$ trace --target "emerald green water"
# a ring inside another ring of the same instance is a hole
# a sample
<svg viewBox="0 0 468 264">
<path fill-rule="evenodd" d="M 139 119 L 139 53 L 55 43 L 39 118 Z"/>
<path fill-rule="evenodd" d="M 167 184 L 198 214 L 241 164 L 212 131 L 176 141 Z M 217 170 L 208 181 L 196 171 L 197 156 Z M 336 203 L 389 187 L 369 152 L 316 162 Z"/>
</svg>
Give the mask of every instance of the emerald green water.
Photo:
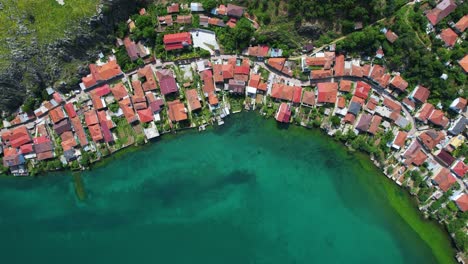
<svg viewBox="0 0 468 264">
<path fill-rule="evenodd" d="M 451 262 L 453 253 L 446 235 L 432 223 L 422 221 L 407 195 L 372 167 L 365 157 L 347 152 L 344 147 L 318 132 L 291 126 L 286 129 L 271 121 L 266 121 L 257 115 L 249 113 L 231 117 L 223 127 L 200 133 L 194 131 L 171 136 L 133 152 L 113 158 L 109 162 L 82 175 L 88 198 L 82 202 L 76 198 L 72 176 L 65 172 L 38 178 L 1 178 L 0 189 L 0 248 L 2 263 L 236 263 L 296 263 L 426 263 Z"/>
</svg>

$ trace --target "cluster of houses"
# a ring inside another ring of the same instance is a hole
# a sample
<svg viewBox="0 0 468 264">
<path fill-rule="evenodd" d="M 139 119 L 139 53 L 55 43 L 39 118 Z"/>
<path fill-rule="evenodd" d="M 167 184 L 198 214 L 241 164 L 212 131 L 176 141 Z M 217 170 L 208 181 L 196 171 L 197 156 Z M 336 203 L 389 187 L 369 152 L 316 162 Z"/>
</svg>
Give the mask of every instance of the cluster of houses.
<svg viewBox="0 0 468 264">
<path fill-rule="evenodd" d="M 425 167 L 434 174 L 427 181 L 438 188 L 432 196 L 436 199 L 458 182 L 462 188 L 456 191 L 453 199 L 462 211 L 468 211 L 468 195 L 465 190 L 468 183 L 464 178 L 468 170 L 467 162 L 461 158 L 455 158 L 453 153 L 466 144 L 467 110 L 467 99 L 459 97 L 450 105 L 451 119 L 440 105 L 429 104 L 430 89 L 418 84 L 408 93 L 409 83 L 398 73 L 389 73 L 384 66 L 377 64 L 364 64 L 359 60 L 352 60 L 331 50 L 302 57 L 301 69 L 310 76 L 307 82 L 291 82 L 295 65 L 282 56 L 282 50 L 262 45 L 248 48 L 242 57 L 228 56 L 219 59 L 194 61 L 187 67 L 198 77 L 188 81 L 178 78 L 174 68 L 149 63 L 130 74 L 124 74 L 113 56 L 106 61 L 89 65 L 90 74 L 82 78 L 79 89 L 67 97 L 50 88 L 46 90 L 49 96 L 34 113 L 19 113 L 1 132 L 1 151 L 3 155 L 3 166 L 9 168 L 13 175 L 27 175 L 29 167 L 44 161 L 58 158 L 64 165 L 79 159 L 83 152 L 98 152 L 103 147 L 113 150 L 122 135 L 116 120 L 123 120 L 134 130 L 149 140 L 158 136 L 165 123 L 171 128 L 184 123 L 189 127 L 193 127 L 192 117 L 200 115 L 203 109 L 208 109 L 214 116 L 225 117 L 230 111 L 229 98 L 244 98 L 247 105 L 265 104 L 269 102 L 276 105 L 275 119 L 282 123 L 288 123 L 304 109 L 323 107 L 326 116 L 339 116 L 341 121 L 338 127 L 330 128 L 332 134 L 338 130 L 373 136 L 383 132 L 392 132 L 395 138 L 387 145 L 394 150 L 394 157 L 400 162 L 389 176 L 401 184 L 404 180 L 404 171 Z M 219 6 L 210 12 L 214 17 L 200 16 L 200 24 L 225 26 L 218 16 L 228 16 L 234 26 L 237 19 L 245 15 L 244 8 L 230 4 Z M 173 15 L 177 14 L 176 23 L 191 23 L 191 15 L 178 15 L 180 9 L 189 9 L 193 12 L 204 12 L 202 4 L 192 3 L 188 5 L 171 4 L 166 7 L 168 15 L 158 18 L 161 25 L 172 25 Z M 165 34 L 163 41 L 167 51 L 180 49 L 193 44 L 191 32 Z M 117 43 L 124 46 L 132 60 L 149 58 L 149 49 L 127 37 Z M 434 26 L 454 10 L 453 1 L 445 0 L 425 15 Z M 457 34 L 463 34 L 467 21 L 466 16 L 453 26 Z M 398 35 L 384 28 L 383 32 L 390 43 L 397 41 Z M 270 76 L 282 76 L 281 80 L 263 78 L 260 69 L 264 64 Z M 458 63 L 467 71 L 468 62 L 466 57 Z M 375 56 L 384 56 L 381 48 Z M 142 9 L 139 15 L 146 15 L 146 11 Z"/>
</svg>

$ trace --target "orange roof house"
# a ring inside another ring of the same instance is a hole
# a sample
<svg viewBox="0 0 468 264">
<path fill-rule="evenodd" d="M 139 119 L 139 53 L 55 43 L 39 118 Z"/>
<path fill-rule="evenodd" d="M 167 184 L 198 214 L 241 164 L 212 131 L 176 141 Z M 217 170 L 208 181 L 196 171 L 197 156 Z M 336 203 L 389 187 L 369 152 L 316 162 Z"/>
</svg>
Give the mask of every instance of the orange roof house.
<svg viewBox="0 0 468 264">
<path fill-rule="evenodd" d="M 459 177 L 462 178 L 467 174 L 468 170 L 468 165 L 466 165 L 463 161 L 459 160 L 452 166 L 451 170 Z"/>
<path fill-rule="evenodd" d="M 451 28 L 447 28 L 443 30 L 442 30 L 440 34 L 440 37 L 447 47 L 453 47 L 455 44 L 457 40 L 458 36 Z"/>
<path fill-rule="evenodd" d="M 403 147 L 407 138 L 408 134 L 407 132 L 403 131 L 399 131 L 396 136 L 392 143 L 392 147 L 396 149 L 399 149 Z"/>
<path fill-rule="evenodd" d="M 119 82 L 121 83 L 116 84 L 112 89 L 111 87 L 111 91 L 117 101 L 119 101 L 126 97 L 128 97 L 128 93 L 123 83 Z"/>
<path fill-rule="evenodd" d="M 62 140 L 61 144 L 64 151 L 70 150 L 71 149 L 78 145 L 74 137 L 73 132 L 69 131 L 67 131 L 61 134 L 61 140 Z"/>
<path fill-rule="evenodd" d="M 249 56 L 258 57 L 260 58 L 265 57 L 268 55 L 269 48 L 268 46 L 260 45 L 259 46 L 255 46 L 251 47 L 248 48 L 248 52 Z"/>
<path fill-rule="evenodd" d="M 274 83 L 272 87 L 271 97 L 282 100 L 293 101 L 294 89 L 292 86 L 290 86 L 283 84 L 278 83 Z"/>
<path fill-rule="evenodd" d="M 339 90 L 342 92 L 350 92 L 351 90 L 352 85 L 352 81 L 346 80 L 341 80 L 339 84 L 340 88 Z"/>
<path fill-rule="evenodd" d="M 156 90 L 157 89 L 157 85 L 155 79 L 153 71 L 150 65 L 146 65 L 146 66 L 138 70 L 137 73 L 138 77 L 144 79 L 143 84 L 142 82 L 142 87 L 145 92 L 148 91 Z"/>
<path fill-rule="evenodd" d="M 465 15 L 455 24 L 455 28 L 459 33 L 463 33 L 466 29 L 468 26 L 468 15 Z"/>
<path fill-rule="evenodd" d="M 458 61 L 458 63 L 462 68 L 465 72 L 466 73 L 468 73 L 468 55 L 464 55 L 466 56 L 462 59 Z"/>
<path fill-rule="evenodd" d="M 182 49 L 185 47 L 192 45 L 191 33 L 187 32 L 181 32 L 183 33 L 168 34 L 164 36 L 163 41 L 165 48 L 166 51 L 176 50 L 178 49 Z"/>
<path fill-rule="evenodd" d="M 79 117 L 77 116 L 73 118 L 71 118 L 71 122 L 75 132 L 77 136 L 81 146 L 83 147 L 89 144 L 81 122 Z"/>
<path fill-rule="evenodd" d="M 128 123 L 131 124 L 137 121 L 138 119 L 133 109 L 131 101 L 129 97 L 127 97 L 119 102 L 119 105 L 122 110 L 125 117 Z"/>
<path fill-rule="evenodd" d="M 444 112 L 438 109 L 437 109 L 433 111 L 429 117 L 429 120 L 432 124 L 446 128 L 447 127 L 449 123 L 449 119 L 444 115 Z"/>
<path fill-rule="evenodd" d="M 187 89 L 186 91 L 186 95 L 188 104 L 190 111 L 194 111 L 200 109 L 201 109 L 201 105 L 200 101 L 198 97 L 198 94 L 196 89 Z"/>
<path fill-rule="evenodd" d="M 418 85 L 412 93 L 411 92 L 410 98 L 415 101 L 419 103 L 425 103 L 429 97 L 430 93 L 429 89 L 420 85 Z"/>
<path fill-rule="evenodd" d="M 371 123 L 367 132 L 373 135 L 375 135 L 377 132 L 380 124 L 382 120 L 382 117 L 378 115 L 374 115 L 371 121 Z"/>
<path fill-rule="evenodd" d="M 344 55 L 338 55 L 335 60 L 334 73 L 335 76 L 343 76 L 344 74 L 344 67 L 345 59 Z"/>
<path fill-rule="evenodd" d="M 371 91 L 371 86 L 368 84 L 362 81 L 358 81 L 356 85 L 356 88 L 354 92 L 354 95 L 363 99 L 367 99 L 369 95 L 370 89 Z"/>
<path fill-rule="evenodd" d="M 291 122 L 290 121 L 291 115 L 291 110 L 290 106 L 286 103 L 281 103 L 281 104 L 275 117 L 278 122 L 287 123 Z"/>
<path fill-rule="evenodd" d="M 89 64 L 90 74 L 82 78 L 82 88 L 87 89 L 91 88 L 101 83 L 115 78 L 124 75 L 120 67 L 115 59 L 113 59 L 102 65 Z"/>
<path fill-rule="evenodd" d="M 335 104 L 337 96 L 338 88 L 338 83 L 328 82 L 324 83 L 319 83 L 317 84 L 318 90 L 318 96 L 317 103 L 321 104 L 326 103 L 330 103 Z"/>
<path fill-rule="evenodd" d="M 385 34 L 386 39 L 391 43 L 393 43 L 398 39 L 398 35 L 393 32 L 394 31 L 388 30 L 387 30 Z"/>
<path fill-rule="evenodd" d="M 312 70 L 311 73 L 311 79 L 320 79 L 330 77 L 332 76 L 332 70 Z"/>
<path fill-rule="evenodd" d="M 418 112 L 415 116 L 416 119 L 421 122 L 426 123 L 429 117 L 433 111 L 434 110 L 434 106 L 433 105 L 429 103 L 425 103 Z"/>
<path fill-rule="evenodd" d="M 23 145 L 31 142 L 32 140 L 30 135 L 29 132 L 25 126 L 21 126 L 11 130 L 5 131 L 2 135 L 2 139 L 4 143 L 11 145 L 11 147 L 16 148 L 17 148 Z"/>
<path fill-rule="evenodd" d="M 468 195 L 465 193 L 461 194 L 463 195 L 458 196 L 455 202 L 457 206 L 462 212 L 466 212 L 468 209 Z"/>
<path fill-rule="evenodd" d="M 445 192 L 447 192 L 456 182 L 456 178 L 451 174 L 449 169 L 445 168 L 442 168 L 437 175 L 433 178 L 433 182 L 439 186 L 439 188 Z"/>
<path fill-rule="evenodd" d="M 145 108 L 147 109 L 139 110 L 137 111 L 140 121 L 140 122 L 144 123 L 148 123 L 153 121 L 153 113 L 150 108 Z"/>
<path fill-rule="evenodd" d="M 442 132 L 431 129 L 424 132 L 419 135 L 418 138 L 425 147 L 430 150 L 433 150 L 436 146 L 438 144 L 445 138 L 445 134 Z"/>
<path fill-rule="evenodd" d="M 171 5 L 167 6 L 167 12 L 168 14 L 177 13 L 179 12 L 179 4 L 177 3 L 172 3 Z"/>
<path fill-rule="evenodd" d="M 404 92 L 408 86 L 408 84 L 400 75 L 396 75 L 390 82 L 390 86 L 394 88 L 395 89 L 399 90 L 400 92 Z"/>
<path fill-rule="evenodd" d="M 59 122 L 64 119 L 65 119 L 65 115 L 63 111 L 62 107 L 57 107 L 49 112 L 50 117 L 52 121 L 54 124 Z"/>
<path fill-rule="evenodd" d="M 213 106 L 213 105 L 217 105 L 219 102 L 218 98 L 217 97 L 214 93 L 215 92 L 211 92 L 211 94 L 210 92 L 208 96 L 209 102 L 209 104 Z"/>
<path fill-rule="evenodd" d="M 314 91 L 305 91 L 302 98 L 302 103 L 308 106 L 314 106 L 315 104 L 315 96 Z"/>
<path fill-rule="evenodd" d="M 84 113 L 85 117 L 85 122 L 88 127 L 99 123 L 98 117 L 95 110 L 91 110 Z"/>
<path fill-rule="evenodd" d="M 455 10 L 457 6 L 456 5 L 454 0 L 442 0 L 435 8 L 426 13 L 426 16 L 432 25 L 436 25 L 437 24 Z"/>
<path fill-rule="evenodd" d="M 369 68 L 369 73 L 362 72 L 364 76 L 368 76 L 372 79 L 376 81 L 378 81 L 385 73 L 385 69 L 383 66 L 376 64 L 371 68 Z M 364 64 L 363 69 L 365 66 L 370 67 L 369 65 L 365 65 Z"/>
<path fill-rule="evenodd" d="M 101 129 L 99 124 L 93 124 L 95 125 L 88 126 L 89 131 L 92 139 L 94 142 L 99 142 L 103 140 L 104 139 L 102 133 Z"/>
<path fill-rule="evenodd" d="M 168 107 L 169 119 L 173 122 L 177 122 L 187 120 L 188 117 L 187 114 L 184 104 L 179 100 L 175 100 L 175 101 L 168 102 Z"/>
</svg>

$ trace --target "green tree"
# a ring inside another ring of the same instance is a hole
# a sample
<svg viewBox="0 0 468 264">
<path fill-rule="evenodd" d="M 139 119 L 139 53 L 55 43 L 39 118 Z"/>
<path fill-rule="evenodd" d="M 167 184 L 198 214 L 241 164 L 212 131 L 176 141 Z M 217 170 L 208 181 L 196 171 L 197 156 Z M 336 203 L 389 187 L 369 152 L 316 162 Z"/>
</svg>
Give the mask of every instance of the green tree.
<svg viewBox="0 0 468 264">
<path fill-rule="evenodd" d="M 210 11 L 214 8 L 217 7 L 217 1 L 215 0 L 202 0 L 201 2 L 204 9 L 204 10 L 209 12 Z"/>
</svg>

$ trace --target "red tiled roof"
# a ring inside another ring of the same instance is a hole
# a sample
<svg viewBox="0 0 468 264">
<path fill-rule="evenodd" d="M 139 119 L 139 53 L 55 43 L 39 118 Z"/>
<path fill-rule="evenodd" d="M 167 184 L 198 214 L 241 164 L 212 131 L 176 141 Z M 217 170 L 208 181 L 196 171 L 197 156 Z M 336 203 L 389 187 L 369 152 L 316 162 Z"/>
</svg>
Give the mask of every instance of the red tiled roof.
<svg viewBox="0 0 468 264">
<path fill-rule="evenodd" d="M 104 85 L 97 88 L 92 91 L 91 93 L 96 95 L 97 96 L 101 97 L 106 95 L 110 94 L 110 88 L 108 84 L 104 84 Z"/>
<path fill-rule="evenodd" d="M 403 147 L 407 138 L 408 133 L 404 131 L 399 131 L 395 138 L 393 142 L 393 145 L 395 145 L 401 148 L 402 147 Z"/>
<path fill-rule="evenodd" d="M 191 24 L 192 22 L 192 15 L 178 15 L 176 19 L 176 22 L 180 24 Z"/>
<path fill-rule="evenodd" d="M 144 77 L 146 79 L 144 83 L 143 81 L 142 87 L 144 91 L 150 91 L 155 90 L 157 89 L 157 85 L 155 79 L 153 71 L 150 65 L 146 65 L 146 66 L 140 69 L 139 69 L 137 73 L 139 78 L 143 78 Z"/>
<path fill-rule="evenodd" d="M 330 77 L 332 76 L 332 70 L 312 70 L 311 73 L 311 79 L 318 79 Z"/>
<path fill-rule="evenodd" d="M 449 190 L 452 185 L 456 183 L 456 178 L 451 174 L 449 169 L 445 168 L 442 168 L 439 172 L 434 178 L 433 181 L 445 192 Z"/>
<path fill-rule="evenodd" d="M 348 112 L 343 120 L 345 123 L 354 124 L 355 120 L 355 116 L 353 114 L 349 113 Z"/>
<path fill-rule="evenodd" d="M 304 91 L 304 93 L 302 99 L 302 103 L 307 105 L 314 106 L 315 104 L 315 96 L 314 91 Z"/>
<path fill-rule="evenodd" d="M 382 117 L 378 115 L 374 115 L 371 121 L 370 128 L 369 126 L 368 132 L 374 135 L 375 135 L 377 131 L 382 120 Z"/>
<path fill-rule="evenodd" d="M 61 134 L 61 140 L 62 140 L 61 144 L 64 151 L 70 150 L 71 149 L 78 145 L 74 137 L 73 132 L 69 131 L 67 131 Z"/>
<path fill-rule="evenodd" d="M 8 138 L 10 144 L 13 148 L 17 148 L 21 146 L 30 142 L 31 142 L 31 137 L 26 127 L 25 126 L 21 126 L 12 130 L 11 133 Z"/>
<path fill-rule="evenodd" d="M 82 81 L 86 88 L 89 88 L 95 85 L 99 82 L 106 81 L 114 78 L 118 76 L 123 74 L 119 65 L 118 65 L 116 60 L 109 60 L 107 63 L 99 66 L 95 64 L 90 64 L 89 66 L 91 73 L 87 76 L 82 78 Z"/>
<path fill-rule="evenodd" d="M 50 111 L 49 114 L 51 119 L 54 124 L 59 122 L 64 119 L 65 119 L 65 115 L 61 106 Z"/>
<path fill-rule="evenodd" d="M 302 88 L 297 86 L 294 86 L 293 89 L 293 97 L 292 101 L 295 103 L 300 103 L 301 101 L 302 92 Z"/>
<path fill-rule="evenodd" d="M 286 61 L 286 58 L 271 58 L 267 60 L 268 65 L 269 65 L 278 71 L 282 71 Z"/>
<path fill-rule="evenodd" d="M 466 29 L 468 26 L 468 15 L 463 16 L 455 25 L 455 27 L 459 32 L 463 33 Z"/>
<path fill-rule="evenodd" d="M 288 104 L 284 103 L 281 103 L 278 112 L 276 116 L 276 120 L 279 122 L 288 123 L 290 122 L 291 114 L 291 110 Z"/>
<path fill-rule="evenodd" d="M 263 91 L 267 91 L 267 87 L 268 88 L 266 83 L 262 82 L 261 82 L 258 87 L 257 89 Z"/>
<path fill-rule="evenodd" d="M 359 97 L 363 99 L 367 99 L 367 98 L 369 94 L 370 89 L 371 91 L 371 86 L 368 84 L 364 82 L 360 81 L 359 80 L 356 84 L 356 88 L 354 94 L 354 95 Z"/>
<path fill-rule="evenodd" d="M 133 109 L 132 104 L 130 98 L 127 97 L 119 102 L 119 105 L 122 110 L 125 117 L 128 123 L 130 124 L 138 120 L 136 115 Z"/>
<path fill-rule="evenodd" d="M 110 117 L 108 118 L 107 112 L 104 110 L 102 110 L 97 112 L 99 122 L 101 123 L 104 122 L 106 123 L 108 128 L 111 129 L 115 127 Z"/>
<path fill-rule="evenodd" d="M 119 101 L 123 99 L 124 97 L 128 96 L 128 93 L 123 83 L 117 83 L 111 90 L 116 100 Z"/>
<path fill-rule="evenodd" d="M 453 11 L 456 9 L 456 5 L 454 1 L 452 0 L 442 0 L 435 8 L 426 13 L 426 16 L 432 25 L 436 25 Z"/>
<path fill-rule="evenodd" d="M 418 85 L 415 90 L 412 96 L 412 98 L 416 100 L 421 103 L 425 103 L 429 97 L 430 93 L 429 89 L 420 85 Z"/>
<path fill-rule="evenodd" d="M 445 45 L 449 47 L 453 47 L 455 44 L 458 36 L 457 35 L 451 28 L 447 28 L 443 30 L 442 30 L 440 34 L 440 38 L 444 41 Z"/>
<path fill-rule="evenodd" d="M 455 202 L 460 210 L 463 212 L 467 211 L 468 209 L 468 195 L 465 193 L 464 193 L 458 197 L 455 201 Z"/>
<path fill-rule="evenodd" d="M 75 118 L 73 117 L 77 116 L 77 114 L 74 108 L 74 105 L 71 103 L 66 103 L 64 106 L 65 109 L 69 118 Z"/>
<path fill-rule="evenodd" d="M 395 111 L 399 113 L 401 111 L 402 107 L 400 103 L 395 101 L 388 97 L 384 96 L 383 105 L 385 106 L 389 109 L 393 111 Z"/>
<path fill-rule="evenodd" d="M 340 88 L 339 90 L 343 92 L 349 92 L 351 91 L 352 81 L 345 80 L 341 80 L 340 83 Z"/>
<path fill-rule="evenodd" d="M 168 34 L 164 36 L 163 40 L 165 47 L 165 48 L 168 52 L 170 50 L 181 49 L 186 45 L 192 45 L 191 33 L 187 32 L 181 32 L 183 33 Z"/>
<path fill-rule="evenodd" d="M 220 102 L 219 101 L 217 97 L 214 93 L 215 92 L 210 92 L 208 96 L 210 106 L 211 105 L 216 105 Z"/>
<path fill-rule="evenodd" d="M 387 30 L 387 33 L 386 31 L 385 36 L 390 43 L 394 43 L 398 38 L 398 35 L 391 31 L 392 30 Z"/>
<path fill-rule="evenodd" d="M 334 104 L 336 101 L 337 94 L 338 88 L 338 83 L 328 82 L 326 83 L 319 83 L 317 84 L 318 90 L 318 98 L 317 102 L 320 103 L 330 103 Z"/>
<path fill-rule="evenodd" d="M 91 110 L 84 113 L 85 117 L 85 123 L 86 123 L 88 127 L 95 124 L 98 124 L 98 117 L 95 110 Z"/>
<path fill-rule="evenodd" d="M 367 109 L 372 111 L 375 110 L 375 109 L 377 105 L 377 101 L 375 99 L 371 98 L 366 105 L 366 107 Z"/>
<path fill-rule="evenodd" d="M 77 116 L 73 118 L 70 118 L 75 132 L 77 136 L 81 146 L 83 147 L 87 145 L 88 145 L 88 141 L 82 125 L 79 117 Z"/>
<path fill-rule="evenodd" d="M 466 165 L 463 161 L 459 160 L 452 168 L 452 170 L 458 177 L 462 178 L 467 174 L 468 170 L 468 165 Z"/>
<path fill-rule="evenodd" d="M 237 66 L 234 68 L 234 72 L 235 74 L 239 74 L 248 75 L 250 71 L 250 67 L 247 65 L 240 65 L 242 66 Z"/>
<path fill-rule="evenodd" d="M 345 59 L 344 55 L 338 55 L 335 60 L 334 73 L 335 76 L 343 76 L 344 74 L 344 63 Z"/>
<path fill-rule="evenodd" d="M 149 108 L 145 108 L 147 109 L 139 110 L 137 111 L 139 118 L 142 123 L 148 123 L 153 121 L 153 113 L 151 109 Z"/>
<path fill-rule="evenodd" d="M 433 129 L 429 130 L 428 130 L 422 133 L 418 136 L 419 140 L 430 150 L 434 149 L 438 143 L 439 144 L 445 137 L 445 136 L 441 131 L 431 130 Z"/>
<path fill-rule="evenodd" d="M 191 111 L 201 109 L 201 105 L 200 101 L 198 97 L 198 94 L 196 89 L 187 89 L 186 92 L 187 102 L 189 106 Z"/>
<path fill-rule="evenodd" d="M 56 92 L 53 93 L 53 98 L 56 102 L 60 104 L 63 100 L 60 94 Z"/>
<path fill-rule="evenodd" d="M 449 122 L 448 118 L 444 115 L 444 112 L 438 109 L 435 109 L 429 117 L 429 121 L 434 124 L 442 127 L 446 127 L 447 126 Z"/>
<path fill-rule="evenodd" d="M 260 80 L 261 76 L 257 74 L 252 74 L 249 81 L 248 86 L 256 88 L 258 88 L 259 84 L 260 84 Z"/>
<path fill-rule="evenodd" d="M 340 96 L 338 96 L 337 107 L 343 109 L 345 106 L 346 108 L 346 99 L 344 97 Z"/>
<path fill-rule="evenodd" d="M 399 90 L 403 92 L 404 91 L 405 91 L 408 86 L 408 82 L 403 79 L 400 75 L 396 75 L 392 80 L 390 83 L 394 88 Z"/>
<path fill-rule="evenodd" d="M 171 5 L 167 6 L 167 13 L 171 14 L 172 13 L 178 13 L 179 11 L 179 4 L 177 3 L 172 3 Z"/>
<path fill-rule="evenodd" d="M 93 124 L 95 125 L 88 126 L 89 131 L 93 141 L 95 142 L 99 142 L 99 141 L 103 140 L 103 137 L 100 126 L 99 124 Z"/>
<path fill-rule="evenodd" d="M 174 101 L 168 102 L 168 111 L 169 117 L 172 122 L 177 122 L 182 121 L 187 119 L 187 115 L 184 104 L 178 100 L 176 100 Z"/>
<path fill-rule="evenodd" d="M 385 69 L 383 66 L 376 64 L 372 67 L 372 69 L 369 77 L 374 80 L 378 81 L 385 73 Z M 364 73 L 363 72 L 364 76 L 368 76 L 368 74 Z M 363 67 L 367 66 L 370 67 L 369 65 L 364 65 Z"/>
<path fill-rule="evenodd" d="M 28 154 L 32 152 L 33 152 L 33 144 L 29 143 L 30 144 L 27 144 L 20 146 L 20 150 L 21 154 Z M 3 155 L 7 156 L 9 155 L 5 154 Z M 16 153 L 16 150 L 15 151 Z"/>
<path fill-rule="evenodd" d="M 278 99 L 290 101 L 292 101 L 294 92 L 293 87 L 278 83 L 274 83 L 272 87 L 271 97 Z"/>
<path fill-rule="evenodd" d="M 422 122 L 426 122 L 429 117 L 434 109 L 434 107 L 433 105 L 429 103 L 425 103 L 416 115 L 415 118 Z"/>
<path fill-rule="evenodd" d="M 54 157 L 54 153 L 51 151 L 47 151 L 45 152 L 37 153 L 37 160 L 40 161 L 50 159 Z"/>
<path fill-rule="evenodd" d="M 260 46 L 249 47 L 248 50 L 249 57 L 250 56 L 257 57 L 265 57 L 268 55 L 269 47 L 267 46 L 261 45 L 263 46 L 258 45 Z"/>
<path fill-rule="evenodd" d="M 100 96 L 94 95 L 92 93 L 91 98 L 93 105 L 94 109 L 99 110 L 105 108 L 105 106 L 103 101 Z"/>
<path fill-rule="evenodd" d="M 202 76 L 203 82 L 203 86 L 202 88 L 204 93 L 207 94 L 214 93 L 215 89 L 215 87 L 211 72 L 212 71 L 208 70 L 203 72 L 208 72 L 211 74 L 201 74 Z"/>
</svg>

